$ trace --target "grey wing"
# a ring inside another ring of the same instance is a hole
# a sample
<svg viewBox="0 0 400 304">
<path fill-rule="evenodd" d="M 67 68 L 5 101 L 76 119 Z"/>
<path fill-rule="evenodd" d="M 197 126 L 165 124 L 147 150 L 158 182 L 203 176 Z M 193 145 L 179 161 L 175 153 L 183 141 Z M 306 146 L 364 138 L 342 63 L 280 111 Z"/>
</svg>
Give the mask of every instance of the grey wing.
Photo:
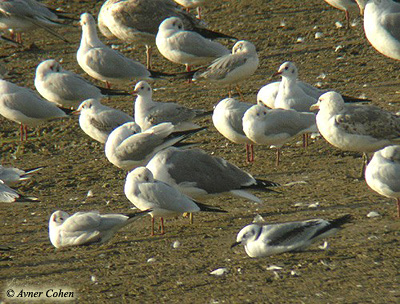
<svg viewBox="0 0 400 304">
<path fill-rule="evenodd" d="M 216 42 L 209 40 L 194 32 L 184 31 L 178 33 L 171 38 L 170 37 L 170 41 L 173 42 L 173 48 L 178 49 L 183 52 L 197 57 L 220 57 L 230 53 L 229 50 L 222 45 Z"/>
<path fill-rule="evenodd" d="M 96 212 L 79 212 L 68 218 L 65 222 L 64 222 L 60 231 L 61 236 L 64 242 L 72 243 L 74 245 L 80 245 L 92 243 L 100 241 L 101 236 L 99 230 L 101 219 L 100 215 Z"/>
<path fill-rule="evenodd" d="M 209 66 L 205 72 L 200 75 L 200 77 L 211 79 L 223 79 L 226 75 L 234 70 L 239 67 L 245 64 L 248 58 L 242 54 L 229 54 L 217 59 Z"/>
<path fill-rule="evenodd" d="M 229 111 L 229 112 L 226 116 L 227 119 L 230 126 L 238 133 L 242 135 L 246 136 L 243 130 L 243 121 L 242 121 L 244 113 L 245 113 L 250 106 L 250 105 L 247 107 L 242 107 L 242 109 L 238 109 L 234 111 Z"/>
<path fill-rule="evenodd" d="M 141 64 L 132 60 L 113 50 L 106 47 L 102 48 L 93 48 L 87 51 L 84 58 L 85 64 L 97 73 L 105 77 L 112 78 L 145 78 L 150 75 L 149 71 Z"/>
<path fill-rule="evenodd" d="M 132 136 L 124 141 L 115 151 L 115 155 L 120 159 L 124 160 L 143 161 L 152 154 L 159 145 L 163 143 L 163 140 L 152 134 L 146 133 L 140 133 Z"/>
<path fill-rule="evenodd" d="M 398 163 L 393 163 L 387 164 L 380 166 L 379 170 L 376 170 L 373 177 L 378 180 L 384 184 L 392 191 L 398 193 L 400 193 L 400 162 L 396 162 Z"/>
<path fill-rule="evenodd" d="M 337 125 L 348 133 L 371 136 L 377 138 L 392 140 L 399 140 L 400 136 L 400 116 L 396 115 L 373 106 L 347 106 L 345 113 L 336 115 L 335 120 Z"/>
<path fill-rule="evenodd" d="M 399 42 L 400 42 L 400 5 L 399 5 L 398 5 L 392 7 L 395 7 L 395 11 L 394 11 L 390 14 L 384 15 L 384 17 L 380 19 L 380 21 L 383 27 Z"/>
<path fill-rule="evenodd" d="M 117 127 L 127 122 L 132 122 L 134 121 L 133 117 L 131 117 L 125 113 L 114 109 L 115 110 L 104 111 L 99 113 L 98 115 L 91 117 L 91 124 L 101 131 L 110 132 L 116 128 Z"/>
<path fill-rule="evenodd" d="M 267 112 L 267 116 L 265 132 L 266 135 L 286 133 L 290 136 L 294 136 L 303 131 L 315 125 L 315 115 L 311 113 L 304 115 L 294 110 L 274 109 Z"/>
<path fill-rule="evenodd" d="M 0 202 L 10 203 L 15 201 L 19 196 L 19 195 L 16 191 L 4 184 L 2 180 L 0 180 Z"/>
<path fill-rule="evenodd" d="M 172 124 L 176 124 L 192 120 L 196 116 L 196 112 L 193 110 L 177 104 L 171 103 L 162 103 L 160 102 L 148 113 L 147 117 L 147 121 L 154 125 L 164 122 L 171 122 Z"/>
</svg>

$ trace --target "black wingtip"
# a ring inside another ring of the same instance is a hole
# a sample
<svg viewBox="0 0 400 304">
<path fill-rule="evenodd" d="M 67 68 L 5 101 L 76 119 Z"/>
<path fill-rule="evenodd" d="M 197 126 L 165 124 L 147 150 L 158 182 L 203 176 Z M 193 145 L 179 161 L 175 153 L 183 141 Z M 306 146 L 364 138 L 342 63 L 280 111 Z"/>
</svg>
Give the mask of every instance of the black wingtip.
<svg viewBox="0 0 400 304">
<path fill-rule="evenodd" d="M 338 228 L 342 226 L 342 225 L 346 223 L 351 222 L 352 218 L 353 217 L 349 214 L 346 214 L 336 219 L 332 220 L 329 221 L 332 228 Z"/>
<path fill-rule="evenodd" d="M 138 211 L 134 213 L 126 214 L 125 215 L 130 219 L 146 215 L 154 210 L 150 209 L 146 209 L 148 210 Z"/>
<path fill-rule="evenodd" d="M 224 210 L 219 208 L 220 207 L 215 207 L 208 205 L 195 201 L 195 202 L 199 207 L 201 211 L 210 212 L 226 213 L 228 212 Z"/>
<path fill-rule="evenodd" d="M 368 99 L 353 97 L 345 95 L 341 95 L 345 103 L 368 103 L 372 101 L 373 100 Z"/>
<path fill-rule="evenodd" d="M 215 31 L 210 30 L 205 28 L 197 27 L 192 30 L 194 31 L 206 38 L 211 39 L 211 40 L 220 38 L 232 40 L 237 42 L 238 38 L 225 34 Z"/>
</svg>

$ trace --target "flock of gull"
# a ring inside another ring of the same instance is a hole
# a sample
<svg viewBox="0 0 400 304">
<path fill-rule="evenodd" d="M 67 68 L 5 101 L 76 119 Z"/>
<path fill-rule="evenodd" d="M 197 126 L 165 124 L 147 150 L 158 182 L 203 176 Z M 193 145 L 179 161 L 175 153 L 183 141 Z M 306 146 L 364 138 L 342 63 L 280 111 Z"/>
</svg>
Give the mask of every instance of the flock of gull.
<svg viewBox="0 0 400 304">
<path fill-rule="evenodd" d="M 265 85 L 259 91 L 256 104 L 244 102 L 238 83 L 249 78 L 259 66 L 259 60 L 254 43 L 207 29 L 202 19 L 200 6 L 207 5 L 205 0 L 176 0 L 186 11 L 171 0 L 107 0 L 98 14 L 98 28 L 105 37 L 146 46 L 147 65 L 127 57 L 102 42 L 98 36 L 95 18 L 87 12 L 80 16 L 82 35 L 76 58 L 79 65 L 89 76 L 104 83 L 105 87 L 96 86 L 81 76 L 65 69 L 54 59 L 45 60 L 37 66 L 34 84 L 38 93 L 5 80 L 0 80 L 0 115 L 20 125 L 21 141 L 28 139 L 27 128 L 75 114 L 79 116 L 79 125 L 88 136 L 104 145 L 105 156 L 111 164 L 127 172 L 124 189 L 125 196 L 140 211 L 129 214 L 100 214 L 96 212 L 78 212 L 72 215 L 60 210 L 53 213 L 49 221 L 50 242 L 56 247 L 101 243 L 110 239 L 116 231 L 145 215 L 151 215 L 151 234 L 154 235 L 154 219 L 160 218 L 161 235 L 165 232 L 164 217 L 191 214 L 199 211 L 224 213 L 226 210 L 199 202 L 215 195 L 230 194 L 256 202 L 262 201 L 249 191 L 276 192 L 280 185 L 271 181 L 258 179 L 223 158 L 208 154 L 186 139 L 207 128 L 196 123 L 197 118 L 211 115 L 214 126 L 224 137 L 236 144 L 245 144 L 247 162 L 254 162 L 253 144 L 277 148 L 276 165 L 281 161 L 280 149 L 296 136 L 302 135 L 306 146 L 309 133 L 319 133 L 332 145 L 343 150 L 375 154 L 362 172 L 370 188 L 382 195 L 396 200 L 400 218 L 400 145 L 400 115 L 368 104 L 354 104 L 368 100 L 343 96 L 334 91 L 324 91 L 299 80 L 298 70 L 294 62 L 284 62 L 275 73 L 282 80 Z M 249 257 L 259 257 L 289 251 L 305 250 L 314 242 L 331 235 L 351 219 L 349 214 L 330 220 L 319 219 L 263 225 L 257 223 L 246 226 L 238 234 L 234 245 L 243 244 Z M 330 4 L 346 12 L 347 21 L 350 9 L 357 7 L 363 13 L 365 34 L 371 45 L 385 56 L 400 60 L 400 4 L 389 0 L 324 0 Z M 62 40 L 67 40 L 55 30 L 73 18 L 33 0 L 1 0 L 0 5 L 0 28 L 11 32 L 11 38 L 3 38 L 17 44 L 22 43 L 21 33 L 41 28 Z M 154 101 L 150 79 L 176 78 L 190 82 L 214 82 L 228 88 L 229 98 L 222 99 L 212 112 L 201 109 L 192 109 L 179 104 Z M 37 198 L 23 195 L 9 187 L 28 178 L 41 167 L 25 170 L 0 166 L 0 202 L 36 202 Z M 126 113 L 103 104 L 99 101 L 106 96 L 130 94 L 110 87 L 115 84 L 137 81 L 133 93 L 137 95 L 132 113 Z M 171 73 L 151 70 L 154 45 L 166 60 L 186 66 L 186 71 Z M 231 51 L 215 39 L 236 40 Z M 197 18 L 187 11 L 197 8 Z M 231 94 L 236 89 L 240 100 Z"/>
</svg>

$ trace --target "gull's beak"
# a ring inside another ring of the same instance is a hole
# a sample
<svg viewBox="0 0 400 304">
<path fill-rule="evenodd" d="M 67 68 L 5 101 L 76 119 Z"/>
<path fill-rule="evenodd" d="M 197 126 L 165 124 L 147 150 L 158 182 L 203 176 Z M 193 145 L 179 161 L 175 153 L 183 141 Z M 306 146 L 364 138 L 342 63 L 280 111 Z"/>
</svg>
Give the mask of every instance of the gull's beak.
<svg viewBox="0 0 400 304">
<path fill-rule="evenodd" d="M 274 73 L 271 77 L 271 79 L 282 74 L 282 72 L 280 71 L 278 71 Z"/>
<path fill-rule="evenodd" d="M 133 94 L 137 94 L 138 92 L 139 91 L 135 90 L 131 93 Z"/>
<path fill-rule="evenodd" d="M 236 247 L 236 246 L 241 244 L 241 242 L 236 242 L 232 244 L 230 248 L 232 248 Z"/>
<path fill-rule="evenodd" d="M 316 103 L 312 105 L 311 104 L 310 111 L 315 111 L 321 109 L 319 107 L 319 103 L 318 102 Z"/>
<path fill-rule="evenodd" d="M 81 110 L 79 109 L 76 110 L 71 112 L 71 115 L 80 115 Z"/>
</svg>

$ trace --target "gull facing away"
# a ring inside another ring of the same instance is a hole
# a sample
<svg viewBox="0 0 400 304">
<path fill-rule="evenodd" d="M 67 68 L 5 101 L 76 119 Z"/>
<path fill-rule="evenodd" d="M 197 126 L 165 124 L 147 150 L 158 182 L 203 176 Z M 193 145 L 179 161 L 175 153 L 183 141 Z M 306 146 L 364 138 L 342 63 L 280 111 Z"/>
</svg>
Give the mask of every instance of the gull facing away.
<svg viewBox="0 0 400 304">
<path fill-rule="evenodd" d="M 70 71 L 63 69 L 60 63 L 52 59 L 41 62 L 37 67 L 34 83 L 37 90 L 45 99 L 58 105 L 65 108 L 76 108 L 85 100 L 91 98 L 97 99 L 99 100 L 106 96 L 121 95 L 130 95 L 129 93 L 96 86 L 92 84 L 87 80 L 80 76 Z"/>
<path fill-rule="evenodd" d="M 27 126 L 35 126 L 54 119 L 67 117 L 64 111 L 57 107 L 55 104 L 41 98 L 33 91 L 28 88 L 20 87 L 10 82 L 4 80 L 0 80 L 0 114 L 6 118 L 20 124 L 20 129 L 21 141 L 23 140 L 25 132 L 25 140 L 27 140 Z"/>
<path fill-rule="evenodd" d="M 15 190 L 9 187 L 4 181 L 0 180 L 0 202 L 5 203 L 10 203 L 15 202 L 19 203 L 40 202 L 38 198 L 29 196 L 25 196 L 21 194 Z"/>
<path fill-rule="evenodd" d="M 363 152 L 366 158 L 366 153 L 376 151 L 386 146 L 400 143 L 400 116 L 371 105 L 357 105 L 345 104 L 343 99 L 340 94 L 332 91 L 322 95 L 316 104 L 311 107 L 312 110 L 319 110 L 316 119 L 318 129 L 322 136 L 332 145 L 342 150 L 351 151 Z M 365 162 L 362 168 L 362 176 L 364 173 Z"/>
<path fill-rule="evenodd" d="M 149 213 L 152 217 L 151 235 L 154 235 L 154 217 L 161 217 L 161 234 L 164 234 L 164 229 L 163 218 L 169 216 L 175 216 L 184 213 L 190 213 L 202 211 L 213 212 L 227 212 L 218 208 L 206 205 L 193 200 L 173 187 L 161 181 L 154 179 L 152 172 L 145 167 L 139 167 L 127 174 L 124 190 L 126 196 L 139 210 L 148 209 L 153 209 Z"/>
<path fill-rule="evenodd" d="M 393 59 L 400 60 L 400 3 L 389 0 L 356 0 L 361 10 L 364 10 L 364 32 L 369 42 L 377 51 L 386 56 Z"/>
<path fill-rule="evenodd" d="M 145 81 L 139 81 L 135 87 L 133 93 L 137 95 L 134 106 L 134 112 L 135 122 L 144 130 L 163 122 L 171 122 L 175 127 L 175 131 L 181 130 L 198 129 L 199 125 L 192 123 L 194 119 L 208 115 L 211 113 L 198 109 L 191 109 L 176 103 L 152 101 L 152 94 L 153 92 L 151 86 Z"/>
<path fill-rule="evenodd" d="M 41 28 L 60 39 L 66 42 L 69 41 L 52 29 L 54 27 L 63 26 L 64 24 L 58 22 L 61 15 L 57 15 L 55 11 L 51 11 L 44 5 L 33 0 L 4 0 L 0 2 L 0 30 L 9 30 L 11 33 L 11 39 L 14 39 L 15 32 L 17 34 L 16 41 L 22 43 L 21 33 Z"/>
<path fill-rule="evenodd" d="M 395 199 L 397 203 L 397 215 L 400 219 L 400 145 L 392 145 L 375 152 L 365 171 L 365 179 L 369 187 L 381 195 Z"/>
<path fill-rule="evenodd" d="M 300 112 L 290 109 L 267 109 L 266 107 L 259 105 L 254 105 L 246 111 L 243 117 L 243 130 L 247 137 L 254 143 L 262 145 L 273 145 L 277 148 L 276 159 L 276 165 L 279 165 L 281 147 L 287 142 L 296 136 L 307 133 L 317 132 L 316 121 L 316 116 L 312 113 L 304 112 Z"/>
<path fill-rule="evenodd" d="M 233 37 L 206 29 L 202 23 L 192 15 L 185 12 L 171 0 L 106 0 L 101 8 L 98 17 L 98 25 L 101 33 L 109 39 L 117 38 L 123 42 L 144 45 L 146 46 L 147 62 L 147 68 L 151 68 L 151 52 L 152 48 L 155 44 L 155 37 L 157 33 L 159 25 L 165 19 L 173 16 L 181 18 L 185 28 L 189 30 L 198 32 L 205 37 L 210 39 L 223 38 L 234 39 Z"/>
<path fill-rule="evenodd" d="M 223 56 L 213 61 L 211 65 L 206 68 L 205 71 L 201 69 L 194 74 L 193 80 L 204 79 L 213 82 L 232 85 L 244 80 L 248 80 L 250 76 L 254 74 L 259 64 L 259 60 L 255 46 L 250 42 L 245 40 L 241 40 L 236 42 L 232 49 L 232 53 Z M 241 95 L 239 88 L 238 91 Z"/>
<path fill-rule="evenodd" d="M 195 32 L 185 30 L 182 20 L 177 17 L 171 17 L 166 19 L 159 25 L 159 29 L 156 38 L 156 44 L 159 51 L 166 59 L 178 64 L 184 64 L 189 72 L 191 65 L 201 65 L 208 64 L 215 59 L 221 57 L 230 53 L 228 49 L 220 43 L 210 40 Z"/>
<path fill-rule="evenodd" d="M 101 104 L 98 100 L 94 99 L 88 99 L 81 103 L 75 113 L 80 113 L 79 124 L 82 130 L 89 136 L 95 140 L 101 143 L 105 143 L 107 139 L 109 134 L 116 128 L 125 123 L 134 121 L 134 118 L 123 112 L 117 109 L 112 108 Z"/>
<path fill-rule="evenodd" d="M 252 258 L 263 257 L 286 252 L 297 251 L 305 251 L 311 244 L 334 234 L 340 229 L 342 225 L 350 221 L 351 215 L 345 215 L 333 220 L 315 219 L 300 221 L 280 223 L 266 225 L 252 224 L 248 225 L 241 229 L 237 236 L 236 242 L 230 248 L 240 245 L 244 245 L 246 253 Z"/>
<path fill-rule="evenodd" d="M 82 27 L 82 36 L 80 46 L 77 52 L 77 60 L 79 65 L 87 74 L 96 79 L 105 82 L 108 88 L 110 87 L 110 83 L 125 83 L 126 81 L 151 78 L 163 76 L 172 76 L 164 73 L 148 70 L 145 66 L 138 62 L 124 56 L 120 53 L 110 48 L 101 42 L 97 35 L 95 19 L 88 13 L 82 13 L 80 23 Z"/>
<path fill-rule="evenodd" d="M 174 145 L 185 146 L 185 143 L 180 143 L 190 136 L 204 129 L 203 128 L 182 132 L 176 132 L 173 124 L 169 123 L 162 123 L 152 127 L 142 132 L 139 126 L 134 122 L 128 122 L 118 127 L 111 132 L 107 139 L 105 146 L 105 154 L 107 158 L 111 163 L 120 168 L 128 171 L 140 166 L 145 166 L 152 157 L 159 151 Z"/>
<path fill-rule="evenodd" d="M 222 100 L 215 106 L 212 118 L 214 126 L 218 131 L 222 135 L 229 140 L 237 144 L 245 144 L 246 148 L 246 158 L 248 162 L 254 162 L 254 154 L 253 143 L 245 134 L 243 130 L 243 123 L 242 121 L 244 114 L 253 104 L 241 102 L 233 98 L 226 98 Z"/>
<path fill-rule="evenodd" d="M 176 188 L 183 193 L 193 198 L 202 200 L 217 195 L 226 194 L 230 194 L 250 200 L 257 203 L 261 203 L 261 200 L 246 190 L 251 190 L 269 192 L 276 192 L 268 187 L 280 186 L 279 184 L 266 180 L 258 179 L 222 158 L 209 155 L 201 149 L 179 149 L 174 147 L 170 147 L 157 153 L 150 161 L 146 167 L 152 172 L 155 179 L 160 180 Z"/>
<path fill-rule="evenodd" d="M 147 210 L 125 215 L 121 214 L 107 214 L 101 215 L 98 211 L 80 212 L 70 215 L 66 212 L 58 210 L 53 213 L 49 220 L 49 237 L 51 242 L 54 247 L 58 248 L 70 246 L 75 246 L 95 244 L 100 244 L 105 242 L 112 238 L 117 231 L 139 218 L 148 214 L 152 210 Z"/>
<path fill-rule="evenodd" d="M 2 180 L 6 185 L 11 186 L 23 181 L 30 179 L 31 175 L 32 174 L 44 168 L 43 166 L 30 169 L 22 170 L 17 168 L 11 167 L 5 167 L 1 165 L 0 166 L 0 180 Z"/>
<path fill-rule="evenodd" d="M 350 27 L 350 17 L 349 12 L 351 11 L 358 10 L 358 6 L 356 0 L 323 0 L 333 7 L 345 12 L 345 16 L 348 30 Z"/>
</svg>

